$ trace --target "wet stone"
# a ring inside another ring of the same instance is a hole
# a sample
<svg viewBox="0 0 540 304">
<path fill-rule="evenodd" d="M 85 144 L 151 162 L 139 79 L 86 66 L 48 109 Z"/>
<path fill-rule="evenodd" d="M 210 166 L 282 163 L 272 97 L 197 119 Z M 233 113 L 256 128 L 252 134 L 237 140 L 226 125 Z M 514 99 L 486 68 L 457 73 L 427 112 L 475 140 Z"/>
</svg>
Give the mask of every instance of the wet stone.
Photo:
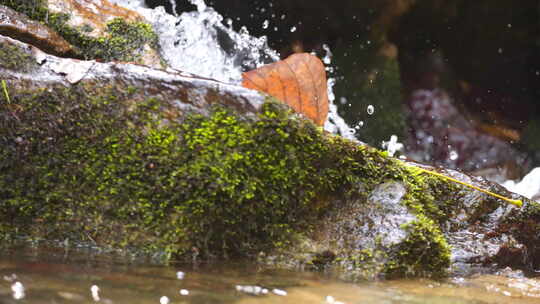
<svg viewBox="0 0 540 304">
<path fill-rule="evenodd" d="M 0 34 L 28 43 L 35 46 L 48 53 L 61 57 L 65 57 L 73 55 L 73 47 L 65 40 L 54 31 L 38 22 L 31 20 L 24 15 L 4 6 L 0 5 Z"/>
<path fill-rule="evenodd" d="M 402 225 L 412 222 L 417 218 L 409 212 L 407 208 L 401 204 L 401 200 L 406 193 L 406 188 L 402 183 L 396 182 L 386 182 L 376 187 L 372 192 L 368 198 L 368 205 L 369 210 L 366 214 L 365 224 L 360 228 L 365 230 L 366 235 L 374 235 L 373 240 L 378 239 L 383 246 L 390 246 L 398 243 L 407 237 L 407 232 L 402 229 Z"/>
</svg>

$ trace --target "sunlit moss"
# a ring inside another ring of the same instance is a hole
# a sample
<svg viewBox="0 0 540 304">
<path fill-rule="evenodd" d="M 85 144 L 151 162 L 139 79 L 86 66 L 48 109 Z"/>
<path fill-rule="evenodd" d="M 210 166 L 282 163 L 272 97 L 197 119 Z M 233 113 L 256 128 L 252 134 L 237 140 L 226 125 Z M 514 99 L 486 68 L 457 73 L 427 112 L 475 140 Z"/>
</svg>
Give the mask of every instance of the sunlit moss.
<svg viewBox="0 0 540 304">
<path fill-rule="evenodd" d="M 141 58 L 145 46 L 147 45 L 155 49 L 157 48 L 157 36 L 150 25 L 142 22 L 133 22 L 129 23 L 120 18 L 116 18 L 110 21 L 106 25 L 107 27 L 106 36 L 95 38 L 87 35 L 88 27 L 75 28 L 67 24 L 71 16 L 66 13 L 53 13 L 49 11 L 42 0 L 31 0 L 27 1 L 13 0 L 0 0 L 0 5 L 5 5 L 17 11 L 25 14 L 30 18 L 46 25 L 56 31 L 65 39 L 76 48 L 76 55 L 84 59 L 102 59 L 108 61 L 116 60 L 123 61 L 137 61 Z"/>
</svg>

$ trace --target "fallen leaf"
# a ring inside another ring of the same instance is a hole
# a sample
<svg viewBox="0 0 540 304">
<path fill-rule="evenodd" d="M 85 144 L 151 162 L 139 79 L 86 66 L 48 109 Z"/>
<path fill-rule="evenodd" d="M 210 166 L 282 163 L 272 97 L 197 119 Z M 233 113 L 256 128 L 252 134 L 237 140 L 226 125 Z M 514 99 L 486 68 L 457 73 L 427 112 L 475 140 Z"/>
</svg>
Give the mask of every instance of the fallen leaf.
<svg viewBox="0 0 540 304">
<path fill-rule="evenodd" d="M 294 54 L 283 60 L 263 66 L 254 70 L 243 73 L 243 80 L 242 85 L 247 88 L 256 90 L 270 95 L 284 102 L 297 112 L 302 114 L 314 121 L 316 124 L 322 126 L 326 120 L 328 113 L 328 102 L 327 87 L 325 67 L 319 58 L 313 55 L 306 53 Z"/>
</svg>

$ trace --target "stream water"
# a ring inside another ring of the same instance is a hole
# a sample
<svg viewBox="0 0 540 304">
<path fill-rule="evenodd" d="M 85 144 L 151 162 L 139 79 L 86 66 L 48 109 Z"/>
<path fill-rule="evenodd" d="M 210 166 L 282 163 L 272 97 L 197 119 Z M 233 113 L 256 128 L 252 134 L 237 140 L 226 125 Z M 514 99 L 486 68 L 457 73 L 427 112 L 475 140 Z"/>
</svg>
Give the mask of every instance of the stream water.
<svg viewBox="0 0 540 304">
<path fill-rule="evenodd" d="M 505 271 L 498 275 L 481 275 L 470 278 L 453 278 L 443 281 L 417 280 L 406 280 L 347 283 L 322 272 L 295 272 L 242 263 L 185 265 L 181 264 L 165 266 L 134 261 L 129 258 L 96 255 L 95 251 L 77 250 L 69 251 L 29 248 L 0 254 L 0 303 L 161 303 L 289 303 L 293 304 L 310 303 L 397 303 L 540 303 L 540 280 L 523 278 L 519 272 Z"/>
</svg>

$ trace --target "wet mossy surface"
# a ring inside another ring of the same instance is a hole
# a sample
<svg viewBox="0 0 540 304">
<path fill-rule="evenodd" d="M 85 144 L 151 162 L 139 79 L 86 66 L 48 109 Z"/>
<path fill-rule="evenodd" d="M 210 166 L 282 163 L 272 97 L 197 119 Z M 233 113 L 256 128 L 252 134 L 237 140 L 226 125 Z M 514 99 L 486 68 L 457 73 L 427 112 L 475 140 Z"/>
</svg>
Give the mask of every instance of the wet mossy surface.
<svg viewBox="0 0 540 304">
<path fill-rule="evenodd" d="M 180 122 L 166 120 L 161 114 L 169 105 L 165 102 L 151 99 L 130 105 L 125 104 L 130 94 L 103 89 L 103 95 L 80 88 L 73 90 L 58 88 L 28 92 L 12 92 L 11 103 L 2 102 L 1 139 L 4 148 L 1 159 L 1 187 L 3 238 L 8 239 L 16 235 L 25 235 L 32 238 L 69 239 L 116 247 L 128 246 L 180 255 L 196 247 L 205 255 L 243 255 L 272 247 L 285 245 L 291 233 L 308 229 L 327 206 L 321 195 L 332 193 L 352 182 L 334 166 L 340 154 L 334 153 L 320 130 L 307 121 L 291 119 L 273 103 L 267 105 L 258 122 L 248 121 L 218 106 L 210 117 L 190 115 Z"/>
<path fill-rule="evenodd" d="M 404 225 L 404 229 L 408 232 L 408 237 L 394 248 L 389 255 L 390 259 L 386 264 L 385 273 L 389 279 L 395 277 L 397 278 L 413 276 L 443 277 L 447 274 L 447 270 L 450 266 L 450 247 L 441 231 L 436 223 L 422 215 L 417 215 L 418 219 L 410 223 Z"/>
<path fill-rule="evenodd" d="M 137 89 L 119 91 L 111 87 L 94 87 L 82 84 L 73 88 L 57 87 L 28 91 L 11 89 L 11 104 L 0 98 L 0 144 L 5 148 L 0 155 L 0 231 L 4 242 L 22 238 L 33 240 L 69 240 L 76 243 L 94 244 L 104 248 L 120 248 L 172 258 L 191 257 L 195 252 L 199 257 L 248 256 L 290 246 L 300 237 L 309 236 L 330 211 L 340 207 L 339 202 L 367 195 L 358 191 L 358 184 L 367 192 L 388 179 L 404 181 L 409 189 L 403 201 L 420 219 L 408 227 L 409 236 L 387 265 L 396 265 L 391 272 L 412 276 L 443 273 L 449 262 L 448 247 L 438 227 L 445 219 L 430 220 L 444 208 L 433 198 L 441 185 L 434 177 L 417 174 L 408 166 L 375 149 L 326 134 L 307 120 L 292 116 L 286 107 L 273 101 L 267 102 L 256 118 L 247 118 L 221 106 L 214 107 L 210 115 L 188 114 L 177 120 L 167 120 L 165 113 L 177 110 L 169 102 L 152 98 L 136 102 L 130 99 Z M 419 263 L 418 251 L 424 253 Z"/>
<path fill-rule="evenodd" d="M 0 46 L 0 68 L 11 70 L 17 70 L 23 72 L 27 72 L 31 71 L 35 67 L 37 67 L 37 64 L 33 57 L 28 54 L 23 50 L 21 50 L 20 46 L 8 43 L 2 43 Z"/>
<path fill-rule="evenodd" d="M 85 60 L 96 59 L 100 59 L 106 61 L 139 61 L 147 44 L 154 49 L 158 49 L 158 38 L 150 25 L 142 22 L 127 22 L 120 18 L 115 18 L 107 23 L 107 36 L 95 38 L 84 34 L 89 30 L 84 25 L 80 28 L 75 28 L 67 24 L 71 16 L 66 13 L 53 13 L 49 11 L 42 0 L 0 0 L 0 5 L 4 5 L 26 15 L 31 19 L 41 22 L 57 32 L 65 39 L 76 48 L 76 52 L 75 56 Z"/>
</svg>

